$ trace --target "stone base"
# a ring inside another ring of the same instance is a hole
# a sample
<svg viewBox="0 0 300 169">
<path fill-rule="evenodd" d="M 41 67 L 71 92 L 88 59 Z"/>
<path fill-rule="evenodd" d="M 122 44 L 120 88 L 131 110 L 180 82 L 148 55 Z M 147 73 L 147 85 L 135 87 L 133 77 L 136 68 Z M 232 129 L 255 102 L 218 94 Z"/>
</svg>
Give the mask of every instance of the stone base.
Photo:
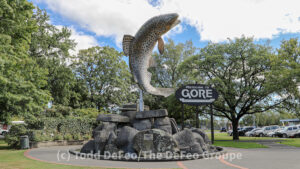
<svg viewBox="0 0 300 169">
<path fill-rule="evenodd" d="M 121 115 L 115 114 L 102 114 L 98 116 L 97 121 L 101 121 L 100 125 L 95 128 L 93 132 L 93 136 L 94 140 L 92 140 L 82 147 L 81 153 L 87 153 L 91 152 L 97 156 L 101 156 L 109 154 L 119 158 L 122 160 L 126 159 L 126 155 L 135 155 L 139 157 L 139 160 L 143 160 L 147 161 L 159 155 L 162 161 L 169 160 L 173 160 L 180 157 L 176 154 L 180 155 L 181 160 L 187 159 L 187 155 L 192 154 L 196 154 L 197 158 L 199 158 L 208 154 L 213 154 L 222 151 L 222 149 L 211 145 L 207 135 L 201 129 L 185 129 L 181 131 L 178 128 L 175 119 L 169 118 L 168 113 L 166 109 L 154 110 L 149 110 L 140 112 L 134 111 L 136 105 L 125 105 L 122 110 Z M 168 155 L 173 154 L 173 158 L 169 159 Z"/>
</svg>

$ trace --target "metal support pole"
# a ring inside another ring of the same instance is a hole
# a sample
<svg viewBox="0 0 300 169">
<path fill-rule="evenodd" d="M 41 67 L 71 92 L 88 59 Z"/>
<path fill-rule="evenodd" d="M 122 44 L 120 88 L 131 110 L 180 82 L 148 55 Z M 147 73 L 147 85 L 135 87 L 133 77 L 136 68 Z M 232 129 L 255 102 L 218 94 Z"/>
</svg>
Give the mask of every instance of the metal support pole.
<svg viewBox="0 0 300 169">
<path fill-rule="evenodd" d="M 185 105 L 181 104 L 182 108 L 181 120 L 182 130 L 184 129 L 184 106 Z"/>
<path fill-rule="evenodd" d="M 143 92 L 140 88 L 139 91 L 139 111 L 144 111 L 144 107 L 143 96 Z"/>
<path fill-rule="evenodd" d="M 210 104 L 210 108 L 211 122 L 211 143 L 214 144 L 214 130 L 213 117 L 213 111 L 212 104 Z"/>
<path fill-rule="evenodd" d="M 196 119 L 195 117 L 196 123 L 196 128 L 199 128 L 199 106 L 196 106 Z"/>
</svg>

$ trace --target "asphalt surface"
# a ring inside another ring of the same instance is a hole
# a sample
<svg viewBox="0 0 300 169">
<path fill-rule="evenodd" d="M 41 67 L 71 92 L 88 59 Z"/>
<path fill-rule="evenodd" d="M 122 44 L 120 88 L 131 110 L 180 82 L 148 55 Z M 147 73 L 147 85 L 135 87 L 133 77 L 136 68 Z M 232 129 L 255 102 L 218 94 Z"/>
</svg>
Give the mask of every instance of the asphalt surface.
<svg viewBox="0 0 300 169">
<path fill-rule="evenodd" d="M 28 150 L 25 154 L 28 158 L 43 161 L 54 163 L 71 165 L 82 166 L 87 166 L 111 168 L 173 168 L 196 169 L 230 169 L 235 168 L 244 169 L 248 168 L 259 169 L 280 169 L 284 168 L 295 169 L 300 169 L 300 148 L 298 148 L 267 142 L 268 143 L 263 143 L 271 148 L 253 149 L 247 149 L 227 148 L 225 149 L 228 153 L 220 158 L 212 157 L 214 158 L 184 161 L 162 162 L 128 162 L 120 161 L 98 160 L 87 158 L 83 158 L 77 157 L 68 153 L 68 149 L 76 149 L 81 147 L 79 146 L 65 146 L 41 148 L 34 149 Z"/>
</svg>

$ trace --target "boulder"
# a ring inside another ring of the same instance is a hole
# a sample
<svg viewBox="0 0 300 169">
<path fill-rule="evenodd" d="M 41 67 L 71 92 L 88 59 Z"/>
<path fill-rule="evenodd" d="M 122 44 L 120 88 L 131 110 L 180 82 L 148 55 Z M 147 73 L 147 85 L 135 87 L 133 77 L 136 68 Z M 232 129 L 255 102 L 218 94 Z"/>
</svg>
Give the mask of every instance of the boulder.
<svg viewBox="0 0 300 169">
<path fill-rule="evenodd" d="M 157 110 L 153 110 L 145 111 L 141 111 L 136 113 L 136 119 L 142 119 L 151 118 L 164 117 L 168 116 L 168 113 L 166 109 L 161 109 Z"/>
<path fill-rule="evenodd" d="M 211 144 L 210 140 L 206 133 L 205 132 L 198 128 L 194 128 L 193 130 L 192 128 L 192 132 L 193 132 L 197 133 L 201 135 L 203 139 L 206 144 Z"/>
<path fill-rule="evenodd" d="M 134 152 L 134 150 L 132 146 L 132 142 L 134 137 L 138 132 L 136 129 L 128 126 L 125 126 L 121 128 L 117 133 L 116 145 L 125 152 Z"/>
<path fill-rule="evenodd" d="M 116 114 L 99 114 L 97 118 L 97 121 L 108 122 L 115 122 L 122 123 L 126 123 L 130 122 L 129 118 L 126 116 L 124 116 Z"/>
<path fill-rule="evenodd" d="M 172 134 L 178 133 L 179 131 L 178 126 L 175 119 L 174 118 L 170 118 L 171 127 L 172 131 Z"/>
<path fill-rule="evenodd" d="M 203 139 L 201 135 L 197 133 L 193 132 L 193 135 L 197 142 L 197 144 L 198 142 L 201 147 L 203 151 L 208 151 L 208 148 Z"/>
<path fill-rule="evenodd" d="M 200 145 L 196 140 L 194 136 L 192 131 L 188 129 L 185 129 L 173 135 L 174 139 L 178 142 L 180 150 L 183 151 L 185 151 L 187 153 L 199 153 L 199 154 L 203 153 L 203 151 Z"/>
<path fill-rule="evenodd" d="M 171 135 L 167 133 L 162 130 L 156 129 L 148 129 L 150 130 L 146 130 L 138 132 L 135 136 L 133 140 L 133 147 L 138 153 L 142 153 L 142 155 L 144 155 L 150 152 L 153 153 L 163 153 L 170 152 L 174 153 L 179 151 L 177 143 Z"/>
<path fill-rule="evenodd" d="M 95 146 L 94 148 L 95 144 L 95 141 L 93 140 L 88 141 L 85 145 L 84 144 L 80 151 L 80 153 L 84 153 L 88 154 L 89 153 L 93 153 L 91 154 L 95 153 Z"/>
<path fill-rule="evenodd" d="M 154 128 L 156 129 L 160 129 L 170 134 L 172 134 L 172 129 L 170 119 L 168 117 L 164 117 L 162 118 L 156 118 L 154 122 Z"/>
<path fill-rule="evenodd" d="M 114 132 L 112 132 L 109 137 L 106 145 L 105 146 L 104 150 L 105 152 L 109 152 L 110 154 L 117 153 L 120 151 L 117 146 L 116 143 L 117 136 L 116 135 Z"/>
<path fill-rule="evenodd" d="M 95 148 L 95 152 L 98 153 L 103 154 L 105 146 L 106 146 L 108 138 L 109 138 L 109 136 L 113 131 L 102 130 L 100 131 L 95 131 L 94 134 Z"/>
<path fill-rule="evenodd" d="M 136 111 L 124 111 L 126 112 L 121 112 L 121 115 L 126 116 L 129 118 L 131 124 L 132 123 L 133 123 L 135 119 L 136 113 Z"/>
<path fill-rule="evenodd" d="M 141 120 L 135 120 L 133 123 L 133 127 L 136 129 L 141 131 L 142 130 L 152 129 L 151 128 L 151 121 L 148 119 L 143 119 Z"/>
<path fill-rule="evenodd" d="M 110 132 L 114 131 L 115 130 L 117 126 L 116 123 L 108 122 L 102 122 L 101 125 L 97 126 L 93 131 L 93 138 L 95 138 L 95 134 L 96 136 L 95 132 L 100 131 L 104 131 L 104 130 L 106 131 L 108 136 L 109 136 Z"/>
</svg>

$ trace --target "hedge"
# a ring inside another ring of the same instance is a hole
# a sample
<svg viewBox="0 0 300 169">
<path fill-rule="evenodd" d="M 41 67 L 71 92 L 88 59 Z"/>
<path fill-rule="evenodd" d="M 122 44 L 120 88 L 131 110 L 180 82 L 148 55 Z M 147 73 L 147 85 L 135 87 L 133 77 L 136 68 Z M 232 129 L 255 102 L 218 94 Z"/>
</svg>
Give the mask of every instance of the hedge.
<svg viewBox="0 0 300 169">
<path fill-rule="evenodd" d="M 67 140 L 87 140 L 91 138 L 93 128 L 95 128 L 96 124 L 95 119 L 80 117 L 73 117 L 57 118 L 45 117 L 43 118 L 32 118 L 25 121 L 26 124 L 20 125 L 13 125 L 8 133 L 5 138 L 6 142 L 12 147 L 17 148 L 20 146 L 19 141 L 19 137 L 22 135 L 28 135 L 30 140 L 36 142 L 44 141 Z"/>
</svg>

